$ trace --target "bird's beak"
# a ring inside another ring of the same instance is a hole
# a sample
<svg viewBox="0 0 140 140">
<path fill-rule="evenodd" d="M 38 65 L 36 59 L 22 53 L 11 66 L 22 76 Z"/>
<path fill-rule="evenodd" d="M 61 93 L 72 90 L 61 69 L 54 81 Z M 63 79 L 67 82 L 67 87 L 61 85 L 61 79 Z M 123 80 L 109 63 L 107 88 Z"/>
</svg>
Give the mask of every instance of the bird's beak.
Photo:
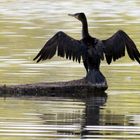
<svg viewBox="0 0 140 140">
<path fill-rule="evenodd" d="M 68 14 L 68 16 L 70 16 L 74 17 L 76 15 L 74 14 Z"/>
<path fill-rule="evenodd" d="M 76 14 L 68 14 L 68 16 L 70 16 L 74 17 L 78 19 L 78 15 Z"/>
</svg>

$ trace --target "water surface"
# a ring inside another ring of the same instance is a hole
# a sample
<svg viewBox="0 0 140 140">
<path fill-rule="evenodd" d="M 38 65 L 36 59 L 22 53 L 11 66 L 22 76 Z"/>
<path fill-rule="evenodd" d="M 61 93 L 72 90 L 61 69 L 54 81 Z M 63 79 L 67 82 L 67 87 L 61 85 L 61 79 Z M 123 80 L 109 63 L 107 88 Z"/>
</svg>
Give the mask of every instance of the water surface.
<svg viewBox="0 0 140 140">
<path fill-rule="evenodd" d="M 20 84 L 42 82 L 65 81 L 82 78 L 86 74 L 82 64 L 78 64 L 61 58 L 55 57 L 47 62 L 36 64 L 32 60 L 47 40 L 57 32 L 61 30 L 73 37 L 77 39 L 81 39 L 81 23 L 72 17 L 67 16 L 68 13 L 85 12 L 88 18 L 90 33 L 95 37 L 102 39 L 108 38 L 119 29 L 126 31 L 136 44 L 140 51 L 140 40 L 139 36 L 140 30 L 140 4 L 139 0 L 123 0 L 113 1 L 103 0 L 99 1 L 91 0 L 82 1 L 78 0 L 65 1 L 47 0 L 24 0 L 20 1 L 14 0 L 2 0 L 0 4 L 0 84 Z M 89 99 L 82 100 L 82 99 L 35 97 L 5 98 L 0 98 L 0 140 L 5 140 L 10 139 L 17 140 L 34 140 L 77 139 L 120 140 L 124 139 L 131 140 L 140 140 L 140 67 L 137 62 L 132 62 L 127 56 L 109 66 L 104 62 L 102 62 L 101 69 L 107 79 L 109 87 L 106 94 L 102 97 L 93 97 Z"/>
<path fill-rule="evenodd" d="M 73 37 L 77 39 L 81 39 L 81 23 L 75 19 L 66 15 L 69 13 L 81 12 L 85 12 L 87 16 L 89 24 L 90 32 L 93 36 L 102 39 L 108 38 L 118 30 L 121 29 L 125 30 L 134 41 L 139 49 L 140 43 L 139 37 L 140 27 L 140 2 L 137 0 L 131 1 L 105 1 L 103 0 L 99 2 L 89 0 L 80 2 L 79 0 L 66 2 L 62 0 L 63 1 L 58 2 L 54 0 L 36 0 L 35 2 L 32 0 L 27 0 L 19 1 L 15 0 L 11 1 L 3 0 L 0 4 L 0 60 L 0 73 L 1 77 L 0 84 L 6 84 L 29 83 L 47 81 L 63 81 L 81 78 L 86 74 L 82 64 L 78 64 L 67 60 L 56 57 L 50 61 L 37 64 L 34 62 L 32 60 L 47 40 L 57 32 L 61 30 Z M 124 70 L 129 68 L 128 77 L 132 77 L 133 71 L 136 75 L 138 72 L 139 67 L 137 63 L 130 61 L 127 56 L 126 58 L 120 60 L 113 64 L 110 68 L 104 61 L 101 68 L 108 81 L 112 81 L 112 77 L 110 80 L 110 73 L 114 74 L 112 75 L 113 79 L 119 79 L 114 77 L 114 75 L 118 69 Z M 119 66 L 117 65 L 118 63 L 123 65 Z M 133 70 L 135 67 L 135 71 Z"/>
<path fill-rule="evenodd" d="M 66 98 L 68 99 L 56 98 L 26 98 L 1 98 L 0 101 L 0 113 L 1 111 L 0 120 L 0 134 L 1 140 L 5 140 L 6 138 L 15 139 L 39 140 L 52 139 L 102 139 L 104 140 L 109 139 L 116 140 L 127 139 L 127 140 L 131 139 L 136 140 L 140 139 L 140 102 L 139 104 L 140 94 L 138 93 L 128 93 L 123 92 L 117 93 L 109 93 L 109 97 L 104 93 L 103 97 L 93 97 L 82 100 L 80 99 L 74 99 Z"/>
</svg>

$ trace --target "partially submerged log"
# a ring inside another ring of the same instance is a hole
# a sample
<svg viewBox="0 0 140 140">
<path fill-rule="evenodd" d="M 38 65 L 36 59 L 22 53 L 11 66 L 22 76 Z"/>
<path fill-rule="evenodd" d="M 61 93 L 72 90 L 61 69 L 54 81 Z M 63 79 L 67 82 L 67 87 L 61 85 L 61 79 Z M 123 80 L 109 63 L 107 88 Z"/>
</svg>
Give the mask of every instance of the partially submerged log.
<svg viewBox="0 0 140 140">
<path fill-rule="evenodd" d="M 98 94 L 102 94 L 108 87 L 106 82 L 105 82 L 101 84 L 97 84 L 95 85 L 88 82 L 87 81 L 84 77 L 83 79 L 70 81 L 66 82 L 61 82 L 43 83 L 28 84 L 22 85 L 8 85 L 0 86 L 0 96 L 8 97 L 11 96 L 46 96 L 53 97 L 51 96 L 60 97 L 78 97 L 82 98 L 92 96 Z"/>
</svg>

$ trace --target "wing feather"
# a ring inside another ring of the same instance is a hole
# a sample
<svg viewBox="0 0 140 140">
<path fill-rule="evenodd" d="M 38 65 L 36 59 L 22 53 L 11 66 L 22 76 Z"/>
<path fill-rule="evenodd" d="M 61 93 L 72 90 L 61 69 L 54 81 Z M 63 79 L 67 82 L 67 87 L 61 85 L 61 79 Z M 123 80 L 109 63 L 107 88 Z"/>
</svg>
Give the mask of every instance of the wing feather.
<svg viewBox="0 0 140 140">
<path fill-rule="evenodd" d="M 70 60 L 77 61 L 80 63 L 82 57 L 84 59 L 86 51 L 87 50 L 86 47 L 81 41 L 77 40 L 74 39 L 69 36 L 63 32 L 59 32 L 57 33 L 49 40 L 48 40 L 44 46 L 33 60 L 37 60 L 37 62 L 41 61 L 42 59 L 42 61 L 47 59 L 51 59 L 56 53 L 57 51 L 57 55 L 61 57 L 67 57 L 65 58 Z"/>
<path fill-rule="evenodd" d="M 125 56 L 125 48 L 126 48 L 128 55 L 131 58 L 129 59 L 136 60 L 139 64 L 140 62 L 140 54 L 135 44 L 132 40 L 124 31 L 120 30 L 117 32 L 112 36 L 106 40 L 102 40 L 103 44 L 104 51 L 107 63 L 110 64 L 112 62 L 112 58 L 115 61 L 120 58 L 124 56 Z"/>
</svg>

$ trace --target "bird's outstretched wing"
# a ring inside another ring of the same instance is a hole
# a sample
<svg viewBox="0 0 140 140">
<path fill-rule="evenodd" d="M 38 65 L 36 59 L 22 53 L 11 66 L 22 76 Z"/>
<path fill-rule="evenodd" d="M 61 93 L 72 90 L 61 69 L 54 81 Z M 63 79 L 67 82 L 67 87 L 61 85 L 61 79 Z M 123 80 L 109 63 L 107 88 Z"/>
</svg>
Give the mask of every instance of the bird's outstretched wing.
<svg viewBox="0 0 140 140">
<path fill-rule="evenodd" d="M 120 30 L 117 32 L 112 36 L 106 40 L 102 40 L 103 44 L 103 48 L 106 58 L 107 63 L 110 64 L 112 62 L 112 58 L 115 61 L 116 60 L 124 56 L 125 56 L 125 47 L 129 56 L 132 60 L 137 60 L 139 64 L 140 62 L 140 54 L 135 44 L 132 40 L 124 31 Z"/>
<path fill-rule="evenodd" d="M 69 36 L 63 32 L 59 31 L 61 32 L 57 32 L 50 40 L 48 40 L 44 46 L 33 60 L 37 60 L 37 62 L 41 61 L 42 59 L 42 61 L 47 59 L 51 59 L 56 53 L 57 51 L 57 55 L 61 57 L 65 57 L 70 60 L 77 61 L 80 63 L 81 59 L 81 57 L 84 59 L 86 52 L 85 54 L 86 50 L 86 47 L 81 41 L 77 40 L 74 39 Z"/>
</svg>

